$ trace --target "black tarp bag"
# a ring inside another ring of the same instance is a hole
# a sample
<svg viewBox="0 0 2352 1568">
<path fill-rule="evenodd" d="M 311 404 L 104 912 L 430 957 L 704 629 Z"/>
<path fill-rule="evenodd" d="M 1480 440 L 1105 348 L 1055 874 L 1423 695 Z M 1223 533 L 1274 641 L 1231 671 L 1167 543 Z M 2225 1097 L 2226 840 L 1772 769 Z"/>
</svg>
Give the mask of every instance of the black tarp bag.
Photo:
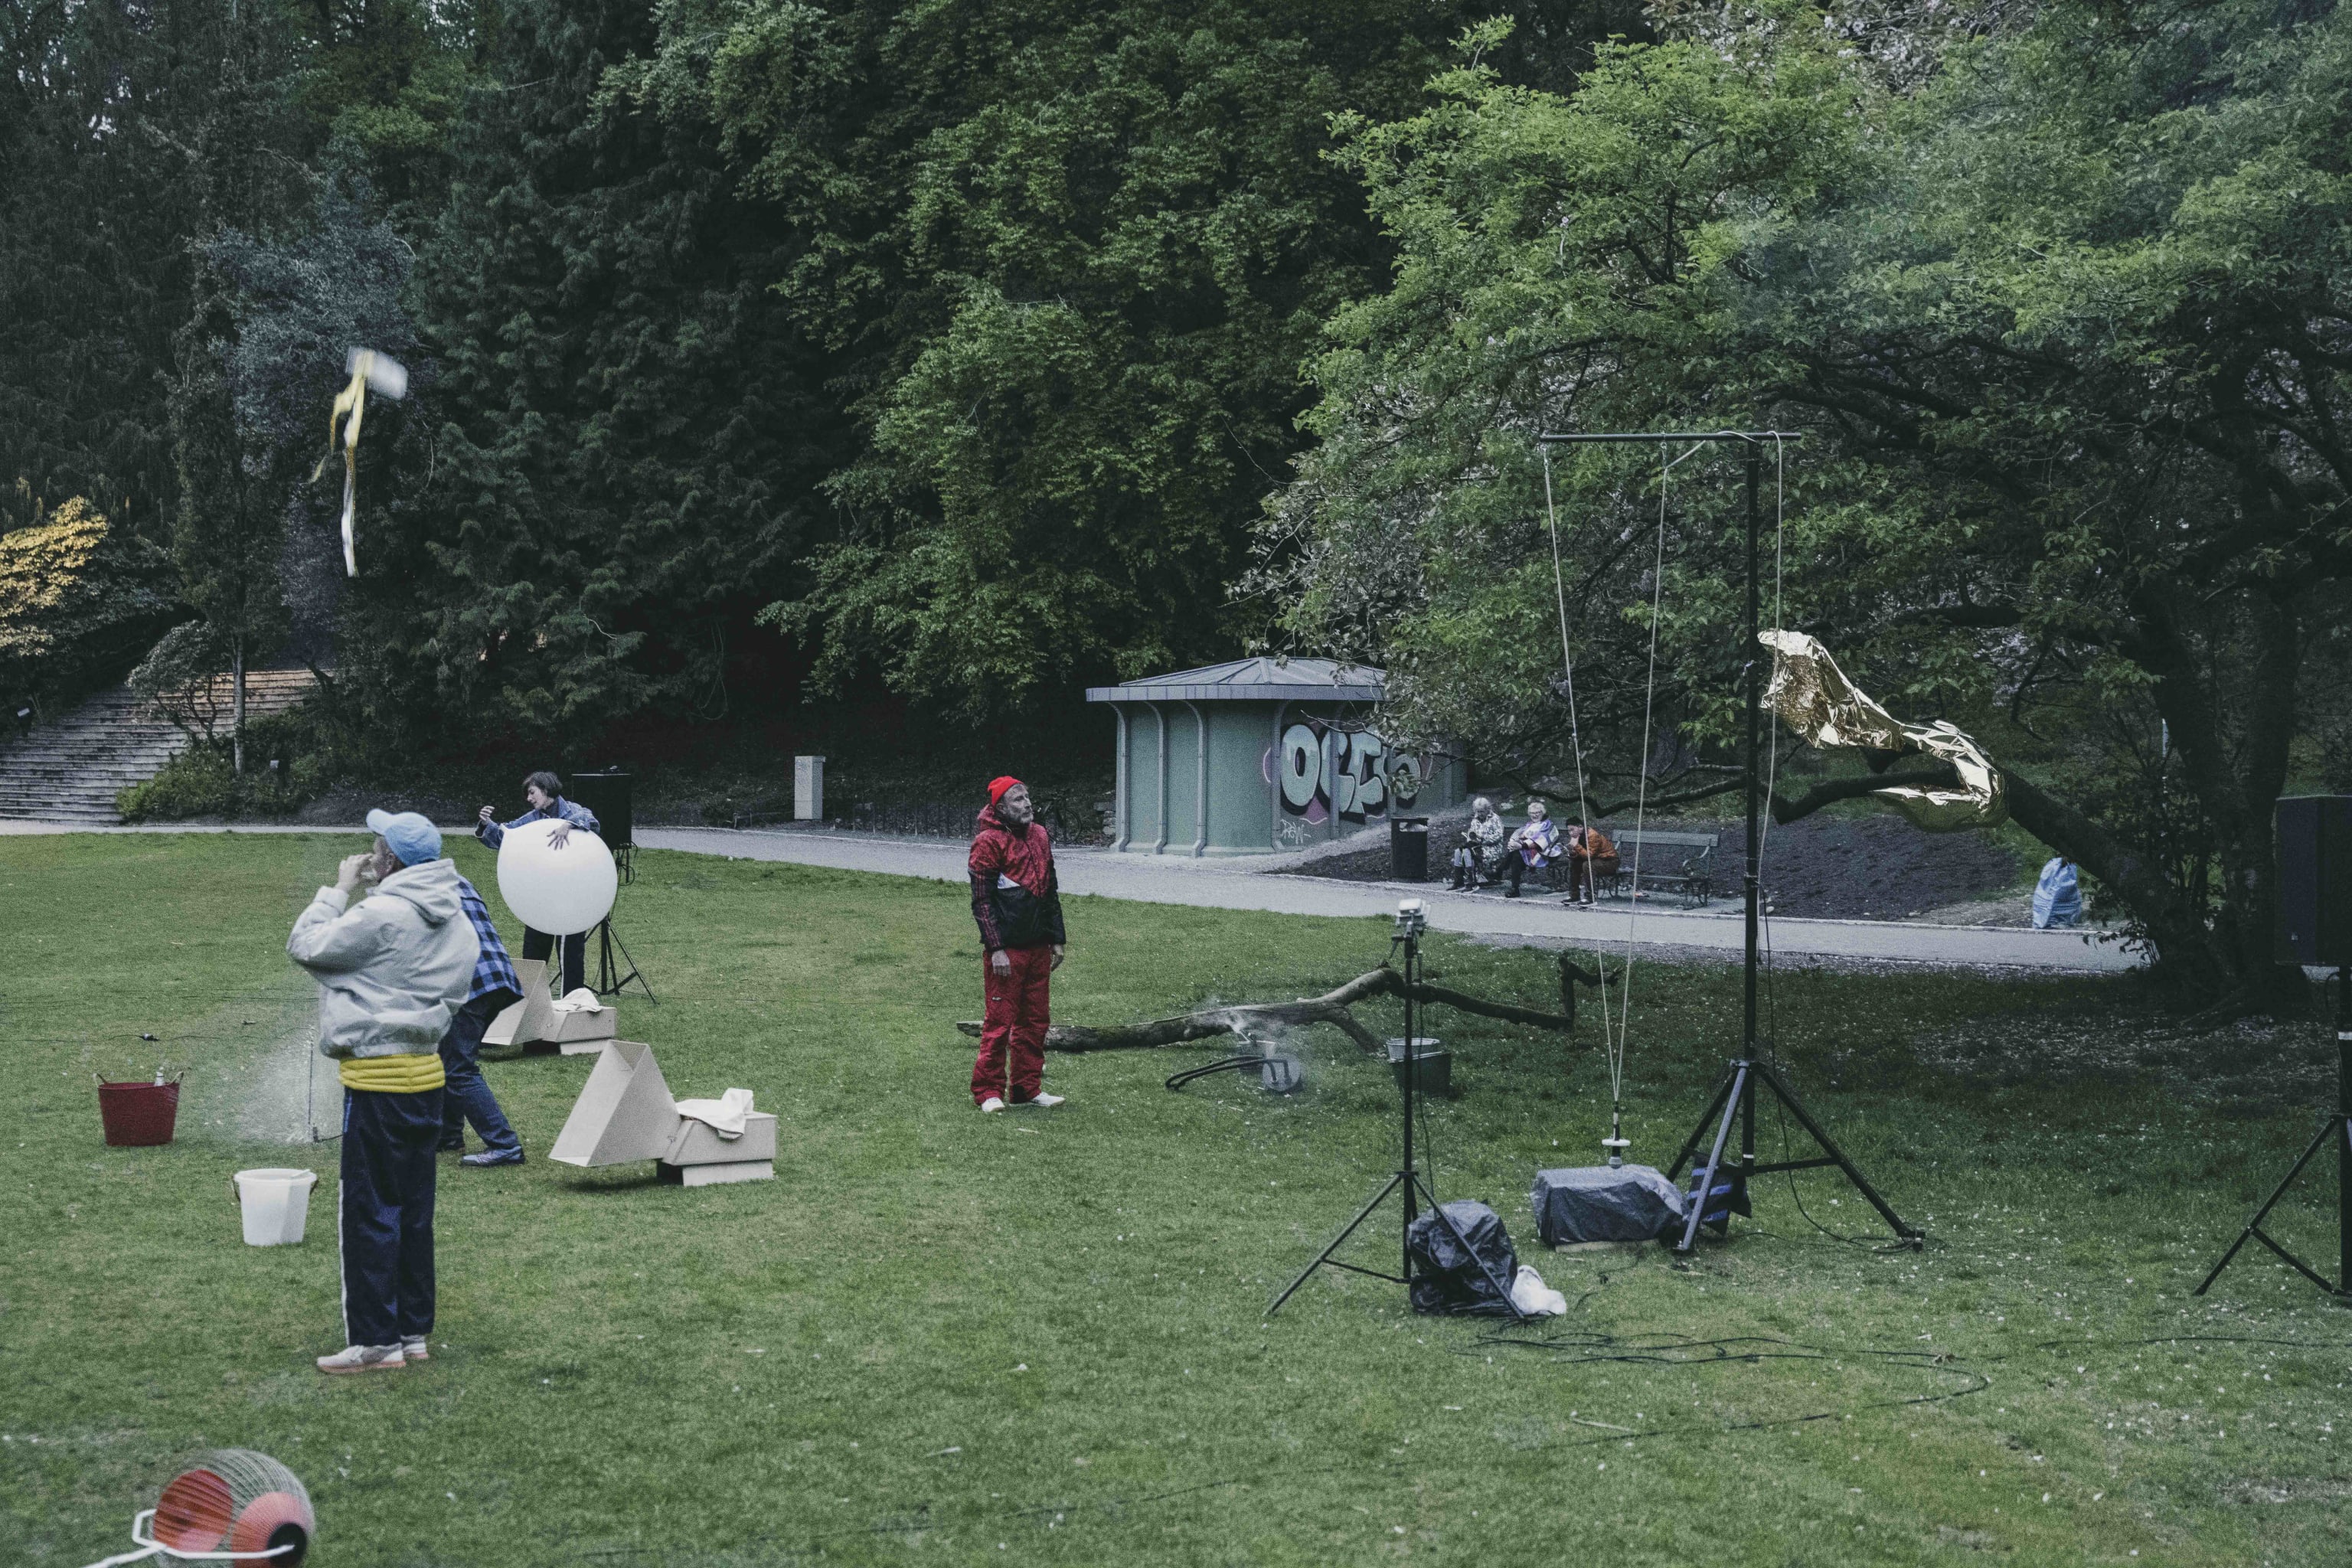
<svg viewBox="0 0 2352 1568">
<path fill-rule="evenodd" d="M 1418 1216 L 1408 1228 L 1407 1243 L 1414 1277 L 1409 1294 L 1414 1311 L 1427 1315 L 1458 1314 L 1516 1317 L 1507 1292 L 1518 1268 L 1514 1247 L 1499 1216 L 1487 1205 L 1459 1199 Z"/>
</svg>

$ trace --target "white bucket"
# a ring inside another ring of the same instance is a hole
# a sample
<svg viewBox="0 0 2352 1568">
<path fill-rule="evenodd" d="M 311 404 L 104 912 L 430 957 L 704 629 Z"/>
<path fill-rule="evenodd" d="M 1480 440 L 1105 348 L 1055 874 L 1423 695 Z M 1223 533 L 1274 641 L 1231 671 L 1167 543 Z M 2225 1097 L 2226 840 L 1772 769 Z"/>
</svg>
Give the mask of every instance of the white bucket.
<svg viewBox="0 0 2352 1568">
<path fill-rule="evenodd" d="M 261 1247 L 300 1243 L 304 1237 L 309 1197 L 318 1177 L 311 1170 L 288 1168 L 261 1168 L 236 1172 L 233 1181 L 241 1205 L 244 1238 L 248 1245 Z"/>
</svg>

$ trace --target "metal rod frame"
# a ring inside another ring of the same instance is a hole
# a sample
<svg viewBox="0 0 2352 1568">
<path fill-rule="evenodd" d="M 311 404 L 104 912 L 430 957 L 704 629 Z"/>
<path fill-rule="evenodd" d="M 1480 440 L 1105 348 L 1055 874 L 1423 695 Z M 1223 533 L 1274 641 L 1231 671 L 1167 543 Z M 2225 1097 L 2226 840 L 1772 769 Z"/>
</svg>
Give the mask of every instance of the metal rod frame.
<svg viewBox="0 0 2352 1568">
<path fill-rule="evenodd" d="M 1787 446 L 1803 439 L 1796 432 L 1718 430 L 1688 432 L 1542 433 L 1536 438 L 1545 444 L 1607 444 L 1734 441 L 1745 444 L 1746 543 L 1743 787 L 1745 811 L 1743 1020 L 1741 1047 L 1666 1174 L 1675 1181 L 1718 1115 L 1706 1163 L 1696 1169 L 1691 1206 L 1675 1252 L 1691 1252 L 1719 1173 L 1736 1118 L 1739 1131 L 1738 1166 L 1722 1220 L 1726 1230 L 1734 1206 L 1748 1213 L 1748 1186 L 1754 1176 L 1782 1171 L 1836 1166 L 1905 1241 L 1918 1247 L 1924 1234 L 1904 1222 L 1833 1141 L 1773 1066 L 1759 1059 L 1760 797 L 1759 760 L 1761 749 L 1763 662 L 1757 654 L 1760 631 L 1760 463 L 1766 443 Z M 1756 1157 L 1756 1092 L 1759 1082 L 1767 1087 L 1823 1150 L 1822 1158 L 1759 1164 Z"/>
</svg>

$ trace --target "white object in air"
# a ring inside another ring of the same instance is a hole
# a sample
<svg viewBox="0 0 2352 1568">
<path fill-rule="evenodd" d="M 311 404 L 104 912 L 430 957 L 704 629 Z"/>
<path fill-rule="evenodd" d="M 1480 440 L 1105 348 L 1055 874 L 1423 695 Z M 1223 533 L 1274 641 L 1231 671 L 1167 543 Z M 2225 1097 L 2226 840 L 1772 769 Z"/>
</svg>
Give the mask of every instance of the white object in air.
<svg viewBox="0 0 2352 1568">
<path fill-rule="evenodd" d="M 240 1203 L 245 1243 L 257 1247 L 298 1244 L 304 1240 L 309 1196 L 318 1179 L 315 1172 L 300 1168 L 258 1168 L 237 1172 L 232 1179 Z"/>
<path fill-rule="evenodd" d="M 1510 1289 L 1510 1300 L 1522 1314 L 1532 1317 L 1565 1315 L 1568 1304 L 1563 1294 L 1546 1286 L 1535 1269 L 1521 1264 Z"/>
<path fill-rule="evenodd" d="M 529 928 L 556 937 L 591 931 L 610 913 L 617 892 L 618 873 L 612 853 L 598 835 L 571 827 L 566 844 L 559 850 L 549 843 L 558 820 L 543 819 L 506 830 L 499 854 L 498 879 L 500 893 L 510 909 Z"/>
<path fill-rule="evenodd" d="M 402 363 L 385 353 L 352 346 L 347 350 L 346 374 L 363 378 L 372 389 L 394 400 L 404 399 L 408 384 L 408 374 Z"/>
</svg>

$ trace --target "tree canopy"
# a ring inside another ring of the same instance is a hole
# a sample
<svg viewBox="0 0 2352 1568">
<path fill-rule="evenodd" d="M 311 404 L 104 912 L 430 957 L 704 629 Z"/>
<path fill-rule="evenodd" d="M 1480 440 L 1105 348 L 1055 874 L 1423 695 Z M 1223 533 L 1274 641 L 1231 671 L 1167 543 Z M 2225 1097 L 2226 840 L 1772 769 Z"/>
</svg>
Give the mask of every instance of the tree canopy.
<svg viewBox="0 0 2352 1568">
<path fill-rule="evenodd" d="M 1612 47 L 1572 97 L 1517 88 L 1472 65 L 1443 80 L 1438 106 L 1401 123 L 1360 128 L 1352 151 L 1401 255 L 1392 288 L 1337 315 L 1318 366 L 1318 447 L 1268 518 L 1263 584 L 1288 592 L 1293 630 L 1388 659 L 1426 727 L 1496 734 L 1523 752 L 1559 755 L 1568 729 L 1537 430 L 1775 426 L 1803 430 L 1775 586 L 1785 623 L 1821 636 L 1890 708 L 1975 729 L 2003 758 L 2019 820 L 2097 876 L 2174 970 L 2266 1000 L 2297 983 L 2271 963 L 2271 807 L 2292 772 L 2312 632 L 2336 619 L 2346 570 L 2347 130 L 2352 26 L 2331 8 L 2220 4 L 2183 13 L 2053 5 L 2014 28 L 1936 37 L 1933 70 L 1897 70 L 1795 5 L 1734 31 Z M 1570 522 L 1570 631 L 1603 733 L 1644 692 L 1652 590 L 1672 712 L 1687 736 L 1723 739 L 1738 667 L 1732 496 L 1697 467 L 1662 511 L 1654 472 L 1596 452 L 1551 474 Z M 1612 763 L 1625 779 L 1658 765 L 1620 743 Z"/>
<path fill-rule="evenodd" d="M 1082 683 L 1281 646 L 1387 665 L 1400 728 L 1459 740 L 1502 775 L 1671 801 L 1725 788 L 1737 691 L 1743 453 L 1542 448 L 1542 431 L 1774 426 L 1804 438 L 1768 458 L 1774 620 L 1819 636 L 1899 716 L 1955 721 L 1992 749 L 2021 822 L 2083 864 L 2145 941 L 2206 992 L 2276 1002 L 2294 987 L 2269 960 L 2271 805 L 2285 787 L 2352 781 L 2344 385 L 2352 23 L 2318 0 L 2050 0 L 2031 7 L 1769 0 L 1749 7 L 1126 0 L 609 0 L 444 5 L 413 0 L 0 5 L 0 468 L 16 528 L 73 498 L 172 552 L 208 648 L 333 647 L 338 692 L 387 731 L 449 746 L 502 734 L 586 733 L 636 713 L 701 719 L 856 690 L 986 723 L 1050 710 Z M 346 585 L 330 554 L 334 499 L 307 475 L 348 347 L 407 363 L 409 400 L 372 404 L 361 455 L 361 575 Z M 1818 776 L 1775 805 L 1790 816 L 1870 787 Z"/>
</svg>

